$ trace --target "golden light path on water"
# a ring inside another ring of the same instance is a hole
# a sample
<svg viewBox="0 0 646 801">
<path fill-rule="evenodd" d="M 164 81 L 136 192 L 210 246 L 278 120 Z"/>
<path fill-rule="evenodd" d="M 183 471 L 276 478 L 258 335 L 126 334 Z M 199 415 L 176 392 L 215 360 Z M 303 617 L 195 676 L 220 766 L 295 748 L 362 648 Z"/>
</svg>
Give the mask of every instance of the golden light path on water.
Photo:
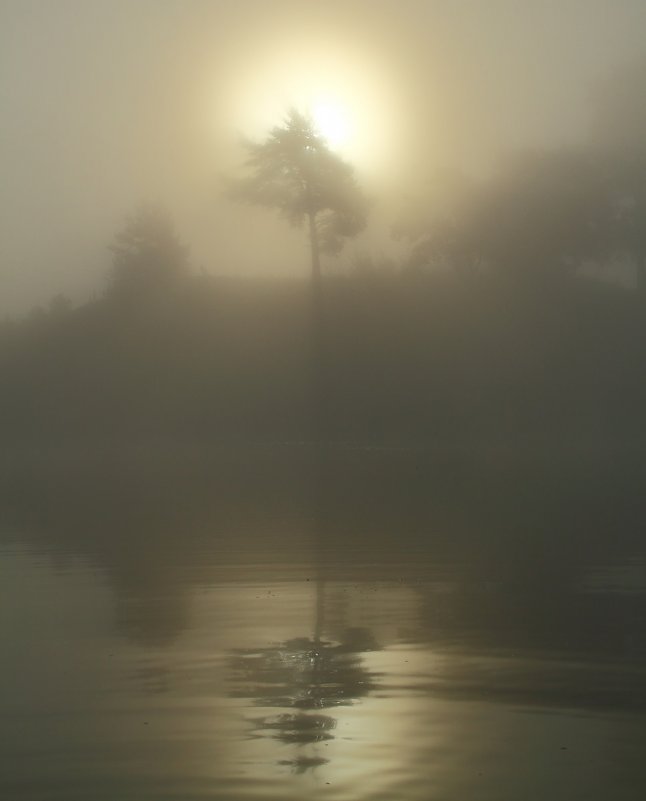
<svg viewBox="0 0 646 801">
<path fill-rule="evenodd" d="M 453 636 L 447 642 L 424 622 L 427 601 L 450 609 L 465 603 L 463 580 L 444 575 L 424 578 L 414 567 L 397 564 L 381 577 L 351 573 L 322 583 L 313 581 L 311 563 L 194 563 L 166 574 L 164 564 L 148 589 L 116 597 L 109 577 L 64 550 L 55 558 L 12 545 L 0 551 L 0 585 L 21 600 L 21 623 L 2 666 L 2 684 L 11 687 L 3 711 L 8 720 L 18 720 L 3 751 L 2 780 L 22 782 L 26 771 L 40 798 L 52 797 L 50 789 L 65 786 L 64 798 L 86 801 L 104 784 L 102 799 L 209 799 L 213 801 L 299 801 L 322 798 L 332 801 L 425 801 L 432 798 L 525 799 L 634 799 L 622 789 L 643 786 L 643 720 L 610 708 L 581 706 L 581 691 L 596 674 L 596 687 L 626 686 L 626 698 L 640 698 L 641 672 L 624 660 L 594 663 L 572 657 L 567 664 L 556 654 L 500 649 L 485 651 Z M 324 617 L 321 641 L 312 647 L 320 606 Z"/>
<path fill-rule="evenodd" d="M 339 627 L 354 630 L 366 629 L 374 635 L 374 648 L 356 654 L 357 687 L 339 704 L 286 708 L 268 706 L 252 695 L 270 694 L 275 685 L 288 696 L 312 668 L 290 670 L 289 662 L 297 657 L 289 648 L 290 638 L 312 637 L 317 588 L 309 581 L 262 586 L 228 583 L 206 591 L 192 609 L 207 630 L 220 629 L 230 653 L 246 653 L 247 669 L 237 675 L 243 686 L 228 681 L 239 700 L 230 704 L 231 726 L 236 732 L 237 745 L 228 751 L 229 769 L 242 769 L 250 781 L 271 788 L 295 773 L 302 774 L 285 797 L 300 797 L 304 790 L 324 789 L 328 798 L 372 798 L 411 773 L 409 726 L 421 704 L 431 705 L 428 711 L 431 720 L 433 703 L 389 684 L 396 675 L 395 685 L 412 686 L 435 666 L 427 651 L 409 645 L 393 650 L 382 650 L 381 644 L 396 638 L 396 623 L 402 616 L 414 616 L 418 596 L 409 588 L 384 584 L 363 587 L 334 582 L 327 584 L 325 604 L 332 628 Z M 328 720 L 330 731 L 301 742 L 292 730 L 284 738 L 280 721 L 289 718 Z M 336 684 L 346 672 L 342 662 L 326 675 L 322 667 L 321 681 Z M 433 732 L 425 738 L 424 747 L 440 747 L 447 733 Z M 233 609 L 247 621 L 247 626 L 227 627 L 226 621 Z M 265 652 L 271 665 L 253 675 Z M 293 687 L 281 683 L 288 675 L 295 683 Z M 222 781 L 225 776 L 214 771 L 213 781 Z M 253 689 L 245 701 L 244 684 Z M 221 715 L 213 723 L 222 726 Z"/>
</svg>

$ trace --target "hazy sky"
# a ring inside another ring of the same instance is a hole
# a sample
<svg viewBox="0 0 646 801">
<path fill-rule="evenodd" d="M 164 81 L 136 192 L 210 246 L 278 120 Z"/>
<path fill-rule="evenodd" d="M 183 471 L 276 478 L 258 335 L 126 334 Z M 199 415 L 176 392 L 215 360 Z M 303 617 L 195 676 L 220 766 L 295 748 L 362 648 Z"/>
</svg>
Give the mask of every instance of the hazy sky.
<svg viewBox="0 0 646 801">
<path fill-rule="evenodd" d="M 281 117 L 289 103 L 327 107 L 343 117 L 342 153 L 356 164 L 362 183 L 376 199 L 405 191 L 437 165 L 449 163 L 471 170 L 483 170 L 502 149 L 574 141 L 584 135 L 591 88 L 610 71 L 646 54 L 646 2 L 635 0 L 381 0 L 326 2 L 155 0 L 11 0 L 0 0 L 0 162 L 2 193 L 0 201 L 0 313 L 21 312 L 61 291 L 80 301 L 102 288 L 108 259 L 106 247 L 127 214 L 143 201 L 161 202 L 172 213 L 197 265 L 215 273 L 295 272 L 306 267 L 304 240 L 265 211 L 234 207 L 221 198 L 221 175 L 233 173 L 242 156 L 239 135 L 258 137 Z M 362 244 L 349 246 L 379 250 L 381 239 L 373 227 Z"/>
</svg>

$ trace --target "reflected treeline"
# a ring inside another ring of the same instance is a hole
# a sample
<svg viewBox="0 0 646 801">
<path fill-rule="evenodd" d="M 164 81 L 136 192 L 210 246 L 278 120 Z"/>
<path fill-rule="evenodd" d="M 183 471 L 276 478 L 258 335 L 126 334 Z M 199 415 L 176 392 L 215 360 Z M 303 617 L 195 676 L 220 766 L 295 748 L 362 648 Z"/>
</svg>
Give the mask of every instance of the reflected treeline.
<svg viewBox="0 0 646 801">
<path fill-rule="evenodd" d="M 329 761 L 316 753 L 300 750 L 302 746 L 312 745 L 333 739 L 336 721 L 331 712 L 335 707 L 351 704 L 371 692 L 375 687 L 373 675 L 362 665 L 361 654 L 379 647 L 370 631 L 364 628 L 346 629 L 337 643 L 309 637 L 296 638 L 268 648 L 238 650 L 230 659 L 231 683 L 230 693 L 233 697 L 250 699 L 254 706 L 282 710 L 275 713 L 252 718 L 253 736 L 273 738 L 300 747 L 294 757 L 280 762 L 292 767 L 298 773 Z"/>
<path fill-rule="evenodd" d="M 252 562 L 271 564 L 284 561 L 307 562 L 312 552 L 309 527 L 311 489 L 305 462 L 260 450 L 210 453 L 202 453 L 189 449 L 109 449 L 55 453 L 42 451 L 22 459 L 8 457 L 0 472 L 1 540 L 25 545 L 50 556 L 60 566 L 79 555 L 107 574 L 117 597 L 116 622 L 122 633 L 144 644 L 166 643 L 181 633 L 189 623 L 189 603 L 192 590 L 213 578 L 214 570 Z"/>
<path fill-rule="evenodd" d="M 329 580 L 357 585 L 384 580 L 412 588 L 419 600 L 414 618 L 401 624 L 415 640 L 445 645 L 470 644 L 480 649 L 499 647 L 628 657 L 643 655 L 646 612 L 643 585 L 610 595 L 589 587 L 590 568 L 644 564 L 642 472 L 638 462 L 575 460 L 537 453 L 528 460 L 424 451 L 328 449 L 326 471 L 321 471 L 319 454 L 306 447 L 225 450 L 109 451 L 55 457 L 48 453 L 3 465 L 0 484 L 3 540 L 26 545 L 62 562 L 79 555 L 106 573 L 117 597 L 117 625 L 123 634 L 144 644 L 169 642 L 190 625 L 190 597 L 197 588 L 247 575 L 274 581 L 277 574 L 303 579 L 317 577 L 317 564 L 333 566 Z M 316 484 L 325 478 L 324 492 Z"/>
</svg>

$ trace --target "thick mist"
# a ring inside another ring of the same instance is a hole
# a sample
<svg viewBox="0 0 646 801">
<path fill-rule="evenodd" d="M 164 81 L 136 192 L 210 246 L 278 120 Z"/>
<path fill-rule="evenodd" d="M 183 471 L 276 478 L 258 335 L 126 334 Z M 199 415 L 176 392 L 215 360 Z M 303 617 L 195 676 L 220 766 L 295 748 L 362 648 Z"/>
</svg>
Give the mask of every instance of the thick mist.
<svg viewBox="0 0 646 801">
<path fill-rule="evenodd" d="M 646 796 L 646 542 L 644 535 L 646 469 L 646 6 L 643 1 L 375 0 L 326 2 L 155 0 L 0 1 L 0 712 L 0 797 L 17 801 L 248 801 L 324 799 L 328 801 L 635 801 Z"/>
<path fill-rule="evenodd" d="M 357 167 L 359 179 L 374 202 L 369 227 L 328 269 L 344 267 L 357 253 L 400 255 L 388 232 L 402 202 L 417 193 L 436 168 L 450 166 L 471 175 L 485 172 L 511 149 L 569 146 L 585 141 L 595 114 L 594 93 L 603 80 L 643 57 L 642 35 L 646 13 L 641 2 L 579 2 L 520 4 L 512 2 L 343 2 L 323 6 L 283 3 L 60 2 L 53 4 L 4 1 L 1 9 L 2 195 L 1 230 L 2 314 L 19 315 L 63 292 L 77 304 L 102 293 L 110 258 L 106 248 L 128 214 L 144 203 L 158 203 L 169 210 L 184 241 L 190 246 L 194 268 L 225 275 L 305 275 L 303 238 L 265 213 L 236 208 L 222 198 L 222 181 L 236 172 L 243 158 L 239 137 L 261 139 L 293 102 L 307 103 L 303 81 L 321 86 L 327 95 L 343 92 L 360 136 L 344 156 Z"/>
</svg>

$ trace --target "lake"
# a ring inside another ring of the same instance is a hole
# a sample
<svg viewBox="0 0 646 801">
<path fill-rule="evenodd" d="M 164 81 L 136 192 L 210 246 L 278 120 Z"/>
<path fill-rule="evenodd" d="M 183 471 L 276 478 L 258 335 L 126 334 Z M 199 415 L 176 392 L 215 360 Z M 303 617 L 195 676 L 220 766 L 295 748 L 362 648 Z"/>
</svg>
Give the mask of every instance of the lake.
<svg viewBox="0 0 646 801">
<path fill-rule="evenodd" d="M 121 449 L 106 446 L 87 452 L 13 454 L 2 462 L 0 561 L 2 656 L 0 663 L 0 797 L 15 800 L 108 801 L 249 801 L 322 798 L 332 801 L 449 801 L 453 799 L 548 801 L 636 801 L 646 797 L 646 548 L 641 466 L 612 452 L 599 455 L 496 448 L 473 452 L 339 446 L 323 450 L 301 445 L 231 448 Z"/>
</svg>

